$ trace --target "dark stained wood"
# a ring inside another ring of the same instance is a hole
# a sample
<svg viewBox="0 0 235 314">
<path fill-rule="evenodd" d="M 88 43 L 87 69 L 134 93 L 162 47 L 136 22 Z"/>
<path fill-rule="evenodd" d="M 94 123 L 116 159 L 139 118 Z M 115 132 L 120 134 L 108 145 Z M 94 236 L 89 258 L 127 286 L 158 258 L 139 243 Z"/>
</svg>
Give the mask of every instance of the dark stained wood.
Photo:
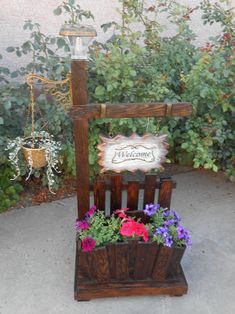
<svg viewBox="0 0 235 314">
<path fill-rule="evenodd" d="M 167 104 L 165 103 L 120 103 L 112 104 L 106 104 L 106 109 L 105 118 L 123 118 L 146 117 L 162 117 L 166 116 L 167 112 Z M 71 115 L 74 119 L 81 117 L 89 119 L 100 118 L 104 118 L 101 108 L 101 104 L 90 104 L 83 107 L 73 107 L 71 110 Z M 171 117 L 183 117 L 191 115 L 192 111 L 192 105 L 189 103 L 173 103 L 172 106 Z"/>
<path fill-rule="evenodd" d="M 110 277 L 110 275 L 108 257 L 107 251 L 105 247 L 101 247 L 94 250 L 93 250 L 87 254 L 89 263 L 89 267 L 92 278 L 93 279 L 100 283 L 107 282 L 109 281 Z"/>
<path fill-rule="evenodd" d="M 74 133 L 76 166 L 77 189 L 78 211 L 78 218 L 83 219 L 86 213 L 89 208 L 89 174 L 88 151 L 88 123 L 87 119 L 81 118 L 74 120 Z M 87 88 L 87 62 L 74 60 L 71 66 L 71 72 L 72 92 L 73 108 L 78 108 L 86 106 L 88 101 Z"/>
<path fill-rule="evenodd" d="M 138 244 L 138 239 L 133 239 L 135 238 L 128 240 L 129 250 L 129 274 L 130 278 L 134 278 L 135 265 L 136 255 L 137 248 Z"/>
<path fill-rule="evenodd" d="M 138 244 L 137 249 L 135 264 L 134 274 L 134 278 L 139 280 L 144 279 L 151 277 L 152 272 L 154 263 L 158 252 L 159 246 L 155 243 L 150 242 L 145 243 L 143 242 Z"/>
<path fill-rule="evenodd" d="M 117 271 L 116 254 L 116 244 L 109 243 L 106 248 L 107 248 L 107 250 L 108 258 L 109 262 L 110 278 L 113 279 L 117 279 Z"/>
<path fill-rule="evenodd" d="M 105 182 L 103 181 L 95 181 L 94 184 L 94 203 L 97 207 L 97 209 L 105 211 L 105 201 L 106 189 Z"/>
<path fill-rule="evenodd" d="M 177 274 L 180 270 L 180 263 L 185 252 L 186 247 L 175 247 L 174 249 L 173 247 L 173 252 L 171 258 L 168 268 L 167 273 L 171 273 L 173 276 Z"/>
<path fill-rule="evenodd" d="M 157 255 L 153 269 L 152 276 L 152 278 L 158 281 L 163 281 L 165 280 L 167 276 L 169 271 L 169 267 L 171 259 L 173 253 L 173 249 L 168 247 L 162 246 L 160 247 L 159 248 L 158 255 Z"/>
<path fill-rule="evenodd" d="M 139 181 L 138 180 L 139 184 L 139 189 L 144 189 L 145 187 L 145 182 Z M 128 183 L 126 184 L 127 183 L 122 183 L 122 190 L 128 190 Z M 106 186 L 106 190 L 111 190 L 111 185 L 107 180 L 107 182 L 105 181 Z M 159 189 L 160 187 L 160 183 L 158 180 L 155 185 L 155 189 Z M 90 184 L 90 191 L 93 191 L 94 189 L 94 184 Z M 175 181 L 172 181 L 173 185 L 173 186 L 171 187 L 176 188 L 177 185 Z"/>
<path fill-rule="evenodd" d="M 120 175 L 116 175 L 118 176 L 112 176 L 111 179 L 111 201 L 110 214 L 111 214 L 116 210 L 121 208 L 122 200 L 122 176 Z"/>
<path fill-rule="evenodd" d="M 144 196 L 144 208 L 146 204 L 154 203 L 156 185 L 157 175 L 146 175 L 145 178 Z"/>
<path fill-rule="evenodd" d="M 144 295 L 152 296 L 161 295 L 180 296 L 187 293 L 188 289 L 187 281 L 186 280 L 181 267 L 178 274 L 172 278 L 167 279 L 163 282 L 159 282 L 150 280 L 142 280 L 140 281 L 136 280 L 117 282 L 117 281 L 106 284 L 98 285 L 93 283 L 89 283 L 79 284 L 74 294 L 75 300 L 80 301 L 92 299 L 97 298 L 115 297 L 134 296 L 146 296 Z"/>
<path fill-rule="evenodd" d="M 170 208 L 173 183 L 171 179 L 170 178 L 168 179 L 161 179 L 160 184 L 159 194 L 158 203 L 164 208 Z"/>
<path fill-rule="evenodd" d="M 139 182 L 137 181 L 130 181 L 128 182 L 127 195 L 127 208 L 129 208 L 131 210 L 137 210 L 138 208 L 139 189 Z"/>
<path fill-rule="evenodd" d="M 129 277 L 129 247 L 127 243 L 117 243 L 116 246 L 116 254 L 115 252 L 116 258 L 116 278 L 121 281 L 123 280 L 127 280 Z"/>
</svg>

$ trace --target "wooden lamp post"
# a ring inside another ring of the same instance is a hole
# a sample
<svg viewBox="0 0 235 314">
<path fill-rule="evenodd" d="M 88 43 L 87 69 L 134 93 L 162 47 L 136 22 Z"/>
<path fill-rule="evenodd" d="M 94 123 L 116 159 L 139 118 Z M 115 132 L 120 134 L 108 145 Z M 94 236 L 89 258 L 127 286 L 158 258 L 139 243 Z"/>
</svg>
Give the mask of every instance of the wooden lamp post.
<svg viewBox="0 0 235 314">
<path fill-rule="evenodd" d="M 60 35 L 66 37 L 71 49 L 71 57 L 72 61 L 71 66 L 72 100 L 74 108 L 82 108 L 88 104 L 87 78 L 88 50 L 90 41 L 97 35 L 95 30 L 92 26 L 84 25 L 78 25 L 64 24 L 60 31 Z M 77 191 L 77 198 L 78 218 L 82 219 L 89 208 L 89 178 L 88 155 L 88 119 L 76 119 L 74 122 L 74 133 L 79 136 L 74 136 L 75 142 L 76 157 Z"/>
<path fill-rule="evenodd" d="M 154 243 L 144 243 L 133 241 L 125 243 L 118 243 L 99 248 L 91 252 L 82 252 L 81 243 L 77 241 L 76 251 L 75 284 L 74 298 L 79 301 L 88 300 L 93 298 L 141 295 L 158 295 L 165 294 L 178 296 L 187 293 L 188 286 L 180 263 L 185 249 L 175 248 L 170 249 L 165 247 L 156 248 Z M 192 107 L 190 103 L 150 103 L 88 104 L 87 77 L 87 70 L 88 58 L 87 53 L 89 39 L 96 36 L 95 30 L 89 26 L 73 25 L 65 24 L 59 34 L 67 37 L 71 47 L 72 57 L 71 73 L 72 87 L 72 97 L 73 105 L 71 111 L 74 127 L 75 152 L 76 156 L 78 216 L 79 220 L 84 219 L 86 213 L 90 206 L 89 201 L 90 191 L 88 153 L 88 127 L 89 119 L 112 118 L 161 117 L 167 116 L 178 117 L 188 117 L 192 112 Z M 170 208 L 172 189 L 176 187 L 175 181 L 168 177 L 162 177 L 158 178 L 156 174 L 145 175 L 144 182 L 135 181 L 123 182 L 122 175 L 107 176 L 107 182 L 102 178 L 98 178 L 91 187 L 94 194 L 95 205 L 109 216 L 117 209 L 121 208 L 122 202 L 122 192 L 127 191 L 127 205 L 136 217 L 143 218 L 142 211 L 138 211 L 139 193 L 140 188 L 144 191 L 144 205 L 154 202 L 157 190 L 159 190 L 158 197 L 158 202 L 161 206 Z M 109 191 L 111 195 L 110 199 L 106 198 L 106 191 Z M 106 204 L 110 208 L 110 213 L 105 212 Z"/>
</svg>

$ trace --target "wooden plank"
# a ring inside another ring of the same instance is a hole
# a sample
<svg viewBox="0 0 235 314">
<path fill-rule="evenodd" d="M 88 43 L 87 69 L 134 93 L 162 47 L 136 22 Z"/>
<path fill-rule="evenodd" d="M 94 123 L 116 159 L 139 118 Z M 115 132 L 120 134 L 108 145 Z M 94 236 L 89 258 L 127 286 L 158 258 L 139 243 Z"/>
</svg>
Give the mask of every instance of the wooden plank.
<svg viewBox="0 0 235 314">
<path fill-rule="evenodd" d="M 116 276 L 117 280 L 127 280 L 129 277 L 129 245 L 126 243 L 120 243 L 116 244 Z"/>
<path fill-rule="evenodd" d="M 116 210 L 121 208 L 122 202 L 122 176 L 120 175 L 116 175 L 118 176 L 111 176 L 111 200 L 110 215 Z"/>
<path fill-rule="evenodd" d="M 127 208 L 129 208 L 131 210 L 138 210 L 138 206 L 139 192 L 139 182 L 137 181 L 130 181 L 128 182 L 127 193 Z"/>
<path fill-rule="evenodd" d="M 185 252 L 186 247 L 175 247 L 174 249 L 173 247 L 173 252 L 168 268 L 167 272 L 171 274 L 172 276 L 177 275 L 177 274 L 180 270 L 180 263 Z"/>
<path fill-rule="evenodd" d="M 76 171 L 77 185 L 78 217 L 81 221 L 84 217 L 89 208 L 89 173 L 88 150 L 88 123 L 87 119 L 78 118 L 74 123 L 74 137 L 75 145 Z M 83 61 L 73 60 L 71 67 L 71 74 L 72 90 L 73 108 L 78 108 L 86 106 L 88 100 L 87 89 L 87 62 Z"/>
<path fill-rule="evenodd" d="M 144 196 L 144 208 L 146 204 L 154 203 L 155 193 L 155 189 L 157 177 L 157 175 L 146 175 L 145 178 Z"/>
<path fill-rule="evenodd" d="M 155 260 L 158 250 L 159 246 L 155 243 L 143 243 L 138 243 L 137 250 L 135 264 L 134 274 L 134 278 L 137 279 L 141 280 L 146 279 L 151 276 Z"/>
<path fill-rule="evenodd" d="M 107 251 L 109 264 L 110 278 L 113 279 L 117 279 L 117 273 L 116 256 L 116 244 L 108 243 L 106 249 L 107 247 Z"/>
<path fill-rule="evenodd" d="M 128 239 L 129 251 L 129 274 L 130 278 L 134 278 L 135 263 L 136 257 L 136 252 L 138 244 L 138 239 L 134 239 Z"/>
<path fill-rule="evenodd" d="M 172 192 L 173 184 L 172 180 L 170 178 L 168 179 L 161 179 L 160 182 L 160 187 L 159 192 L 158 203 L 164 208 L 170 208 Z"/>
<path fill-rule="evenodd" d="M 106 191 L 105 182 L 103 181 L 95 181 L 94 184 L 94 204 L 96 205 L 97 209 L 105 211 L 105 207 Z"/>
<path fill-rule="evenodd" d="M 144 189 L 145 187 L 145 182 L 140 181 L 139 184 L 139 189 Z M 111 189 L 111 184 L 107 182 L 105 182 L 106 186 L 106 191 L 112 190 Z M 128 190 L 128 183 L 126 184 L 127 183 L 122 183 L 122 190 Z M 155 189 L 159 189 L 160 187 L 160 183 L 158 180 L 155 184 Z M 93 191 L 94 189 L 94 184 L 90 184 L 90 191 Z M 175 181 L 172 181 L 173 185 L 173 186 L 171 187 L 176 188 L 177 185 Z"/>
<path fill-rule="evenodd" d="M 76 118 L 83 117 L 88 119 L 101 118 L 123 118 L 146 117 L 163 117 L 167 115 L 167 103 L 115 103 L 113 104 L 105 104 L 105 117 L 101 109 L 101 104 L 90 104 L 86 106 L 77 108 L 73 107 L 70 113 L 72 118 Z M 188 116 L 192 114 L 192 105 L 186 102 L 184 103 L 176 103 L 172 104 L 171 117 L 183 117 Z"/>
<path fill-rule="evenodd" d="M 169 268 L 170 263 L 173 252 L 172 248 L 161 246 L 159 249 L 158 254 L 153 267 L 152 276 L 153 279 L 159 281 L 164 281 L 166 278 L 168 274 Z"/>
<path fill-rule="evenodd" d="M 188 285 L 181 267 L 178 275 L 173 278 L 165 280 L 164 282 L 161 282 L 149 280 L 146 281 L 142 280 L 141 281 L 133 280 L 126 282 L 111 282 L 107 284 L 98 285 L 93 283 L 89 284 L 78 284 L 75 290 L 75 295 L 74 293 L 75 300 L 80 301 L 98 298 L 116 297 L 131 296 L 152 296 L 161 295 L 180 296 L 187 293 L 188 289 Z"/>
<path fill-rule="evenodd" d="M 100 283 L 107 282 L 109 281 L 110 277 L 108 255 L 105 247 L 100 247 L 86 254 L 89 262 L 89 267 L 92 281 L 93 280 L 95 280 Z"/>
</svg>

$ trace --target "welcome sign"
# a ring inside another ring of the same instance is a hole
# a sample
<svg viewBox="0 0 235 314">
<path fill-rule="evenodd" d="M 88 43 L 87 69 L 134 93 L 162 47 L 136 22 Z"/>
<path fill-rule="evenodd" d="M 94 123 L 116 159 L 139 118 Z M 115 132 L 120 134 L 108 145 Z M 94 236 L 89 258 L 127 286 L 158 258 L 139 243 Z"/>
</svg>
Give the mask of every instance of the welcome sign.
<svg viewBox="0 0 235 314">
<path fill-rule="evenodd" d="M 100 172 L 113 171 L 118 173 L 124 171 L 129 171 L 133 172 L 139 170 L 146 172 L 152 169 L 158 169 L 162 170 L 163 168 L 162 164 L 165 162 L 167 151 L 168 145 L 166 141 L 168 135 L 155 136 L 151 134 L 146 134 L 141 137 L 136 134 L 134 134 L 129 137 L 118 135 L 114 138 L 107 138 L 101 136 L 102 143 L 97 146 L 99 150 L 99 164 L 102 168 Z"/>
</svg>

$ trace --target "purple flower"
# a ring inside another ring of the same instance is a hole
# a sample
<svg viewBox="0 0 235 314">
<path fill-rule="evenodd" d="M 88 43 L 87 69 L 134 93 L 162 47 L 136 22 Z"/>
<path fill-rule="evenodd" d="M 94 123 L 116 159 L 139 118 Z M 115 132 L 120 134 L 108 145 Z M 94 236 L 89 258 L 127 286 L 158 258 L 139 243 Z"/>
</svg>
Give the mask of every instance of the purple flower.
<svg viewBox="0 0 235 314">
<path fill-rule="evenodd" d="M 172 247 L 173 243 L 173 241 L 172 236 L 166 236 L 165 239 L 165 245 L 169 247 Z"/>
<path fill-rule="evenodd" d="M 164 223 L 164 226 L 167 227 L 168 227 L 174 224 L 175 222 L 175 220 L 173 219 L 168 219 L 170 220 L 166 220 Z"/>
<path fill-rule="evenodd" d="M 183 239 L 188 240 L 190 238 L 189 235 L 189 231 L 185 228 L 183 226 L 179 225 L 177 228 L 177 233 L 178 239 L 181 239 L 179 240 Z"/>
<path fill-rule="evenodd" d="M 144 211 L 145 214 L 149 216 L 153 216 L 160 207 L 160 205 L 158 204 L 146 204 Z"/>
<path fill-rule="evenodd" d="M 173 210 L 172 212 L 176 221 L 177 222 L 181 221 L 181 217 Z"/>
<path fill-rule="evenodd" d="M 89 228 L 90 226 L 90 224 L 86 221 L 85 220 L 81 221 L 77 220 L 79 221 L 77 221 L 75 227 L 76 225 L 76 229 L 77 231 L 81 230 L 85 230 Z"/>
<path fill-rule="evenodd" d="M 158 227 L 156 230 L 155 234 L 158 235 L 164 236 L 163 237 L 168 235 L 168 228 L 164 227 Z"/>
<path fill-rule="evenodd" d="M 170 210 L 166 209 L 165 211 L 164 209 L 163 215 L 164 217 L 168 217 L 170 214 Z"/>
<path fill-rule="evenodd" d="M 88 236 L 89 237 L 84 238 L 82 241 L 82 248 L 84 252 L 87 252 L 92 250 L 95 246 L 96 242 L 93 238 Z"/>
<path fill-rule="evenodd" d="M 94 213 L 96 209 L 96 206 L 94 205 L 87 211 L 86 216 L 86 218 L 90 218 Z"/>
</svg>

